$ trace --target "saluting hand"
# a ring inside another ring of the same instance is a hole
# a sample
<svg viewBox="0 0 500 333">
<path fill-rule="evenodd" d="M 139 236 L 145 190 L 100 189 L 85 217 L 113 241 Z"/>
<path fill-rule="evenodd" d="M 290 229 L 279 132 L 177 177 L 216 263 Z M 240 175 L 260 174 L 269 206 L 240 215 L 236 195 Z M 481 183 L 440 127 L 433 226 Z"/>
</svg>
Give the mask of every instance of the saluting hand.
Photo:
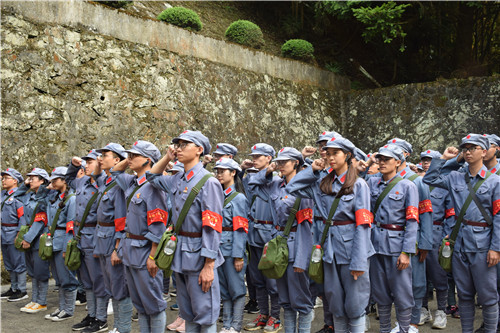
<svg viewBox="0 0 500 333">
<path fill-rule="evenodd" d="M 487 259 L 488 267 L 492 267 L 498 264 L 500 260 L 500 252 L 495 251 L 493 250 L 489 250 L 487 255 Z"/>
<path fill-rule="evenodd" d="M 323 159 L 318 159 L 314 160 L 311 166 L 314 172 L 315 171 L 319 171 L 324 169 L 325 167 L 325 163 Z"/>
<path fill-rule="evenodd" d="M 455 147 L 448 147 L 444 152 L 441 157 L 441 159 L 449 160 L 458 156 L 459 152 L 459 150 Z"/>
<path fill-rule="evenodd" d="M 404 270 L 409 267 L 410 259 L 408 254 L 401 253 L 397 261 L 397 269 L 400 270 Z"/>
<path fill-rule="evenodd" d="M 268 166 L 266 174 L 272 173 L 273 172 L 277 170 L 277 164 L 274 162 L 273 162 Z"/>
<path fill-rule="evenodd" d="M 305 146 L 301 152 L 304 158 L 310 157 L 311 156 L 317 151 L 317 148 L 310 146 Z"/>
<path fill-rule="evenodd" d="M 368 163 L 362 160 L 358 161 L 356 168 L 358 172 L 362 172 L 366 171 L 366 170 L 368 167 Z"/>
<path fill-rule="evenodd" d="M 246 159 L 241 163 L 240 168 L 241 166 L 242 170 L 245 170 L 249 168 L 253 167 L 253 162 L 251 160 L 247 159 Z"/>
<path fill-rule="evenodd" d="M 80 157 L 74 156 L 71 161 L 72 164 L 76 167 L 80 167 L 82 164 L 82 159 Z"/>
<path fill-rule="evenodd" d="M 168 159 L 169 160 L 171 161 L 175 159 L 176 157 L 176 153 L 175 149 L 173 145 L 169 145 L 167 149 L 166 155 Z"/>
</svg>

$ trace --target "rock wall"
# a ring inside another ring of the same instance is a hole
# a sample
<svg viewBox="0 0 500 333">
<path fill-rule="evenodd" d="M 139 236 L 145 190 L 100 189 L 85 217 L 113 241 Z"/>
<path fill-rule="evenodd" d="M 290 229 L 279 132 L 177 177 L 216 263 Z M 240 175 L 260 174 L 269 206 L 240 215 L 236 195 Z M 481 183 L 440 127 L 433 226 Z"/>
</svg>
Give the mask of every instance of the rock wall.
<svg viewBox="0 0 500 333">
<path fill-rule="evenodd" d="M 231 142 L 241 150 L 240 159 L 248 152 L 250 146 L 257 142 L 268 142 L 277 148 L 288 145 L 300 148 L 306 144 L 314 144 L 317 134 L 325 130 L 335 130 L 342 133 L 366 151 L 373 150 L 393 135 L 406 138 L 414 144 L 417 151 L 425 147 L 440 149 L 458 140 L 468 131 L 498 133 L 499 116 L 498 97 L 500 88 L 498 76 L 457 81 L 446 81 L 361 91 L 341 91 L 330 86 L 323 88 L 302 80 L 291 80 L 189 55 L 184 55 L 165 49 L 97 33 L 87 26 L 54 24 L 20 15 L 18 3 L 2 2 L 1 29 L 2 136 L 1 167 L 15 167 L 24 172 L 35 166 L 49 168 L 67 163 L 71 156 L 84 154 L 91 148 L 100 147 L 112 141 L 128 146 L 138 139 L 150 140 L 163 150 L 175 136 L 185 129 L 200 130 L 210 137 L 213 145 L 218 142 Z"/>
</svg>

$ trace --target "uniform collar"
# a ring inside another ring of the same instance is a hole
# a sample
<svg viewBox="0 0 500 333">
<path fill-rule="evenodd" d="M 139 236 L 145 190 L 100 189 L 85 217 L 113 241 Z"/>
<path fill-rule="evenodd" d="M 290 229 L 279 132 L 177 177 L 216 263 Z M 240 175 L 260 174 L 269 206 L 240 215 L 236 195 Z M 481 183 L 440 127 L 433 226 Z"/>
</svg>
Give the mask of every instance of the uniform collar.
<svg viewBox="0 0 500 333">
<path fill-rule="evenodd" d="M 146 180 L 146 174 L 142 175 L 142 176 L 137 178 L 136 181 L 138 185 L 142 185 L 146 182 L 147 178 Z"/>
<path fill-rule="evenodd" d="M 9 190 L 7 194 L 10 195 L 14 193 L 18 188 L 16 187 L 14 188 L 10 190 Z"/>
<path fill-rule="evenodd" d="M 394 179 L 400 175 L 397 174 L 389 180 L 388 181 L 384 181 L 383 178 L 383 174 L 381 177 L 379 181 L 379 184 L 388 184 L 394 180 Z"/>
<path fill-rule="evenodd" d="M 328 173 L 328 174 L 332 172 L 334 170 L 332 169 L 334 168 L 330 167 L 324 170 Z"/>
<path fill-rule="evenodd" d="M 407 166 L 398 174 L 398 175 L 403 178 L 410 176 L 415 173 L 409 168 L 411 167 Z"/>
<path fill-rule="evenodd" d="M 224 189 L 224 194 L 226 197 L 232 193 L 233 191 L 234 193 L 234 184 L 232 185 L 225 190 Z"/>
<path fill-rule="evenodd" d="M 498 159 L 497 161 L 498 163 L 490 170 L 488 170 L 492 173 L 496 173 L 499 169 L 500 171 L 500 162 Z"/>
<path fill-rule="evenodd" d="M 203 169 L 203 164 L 200 162 L 193 167 L 193 168 L 188 171 L 184 173 L 183 178 L 187 181 L 185 182 L 190 182 L 198 172 L 202 169 Z"/>
<path fill-rule="evenodd" d="M 335 176 L 334 182 L 336 181 L 341 182 L 339 183 L 343 185 L 345 181 L 346 177 L 347 171 L 343 173 L 339 176 Z"/>
<path fill-rule="evenodd" d="M 65 192 L 64 192 L 60 194 L 59 197 L 60 200 L 63 200 L 66 194 Z"/>
<path fill-rule="evenodd" d="M 112 176 L 108 176 L 105 181 L 105 185 L 109 185 L 113 180 Z"/>
<path fill-rule="evenodd" d="M 477 176 L 478 176 L 484 179 L 485 178 L 488 171 L 486 167 L 485 168 L 484 163 L 481 168 L 477 174 Z M 468 172 L 471 177 L 472 175 L 470 173 L 469 166 L 467 166 L 467 172 Z"/>
</svg>

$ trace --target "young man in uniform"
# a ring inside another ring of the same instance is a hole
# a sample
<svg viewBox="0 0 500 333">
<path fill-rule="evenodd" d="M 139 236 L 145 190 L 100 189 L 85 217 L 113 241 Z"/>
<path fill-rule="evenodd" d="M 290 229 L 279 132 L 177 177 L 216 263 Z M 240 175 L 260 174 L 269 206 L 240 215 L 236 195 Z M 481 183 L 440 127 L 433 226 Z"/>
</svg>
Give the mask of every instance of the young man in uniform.
<svg viewBox="0 0 500 333">
<path fill-rule="evenodd" d="M 185 321 L 186 332 L 192 332 L 215 333 L 220 310 L 220 293 L 217 269 L 223 262 L 223 257 L 219 248 L 221 239 L 222 225 L 223 193 L 221 185 L 214 177 L 210 177 L 202 187 L 189 209 L 177 238 L 177 248 L 175 252 L 171 268 L 176 277 L 177 289 L 177 299 L 180 315 Z M 209 153 L 211 148 L 208 138 L 198 131 L 191 131 L 187 130 L 172 140 L 174 145 L 169 147 L 165 156 L 155 165 L 147 176 L 149 181 L 156 187 L 172 195 L 172 221 L 177 221 L 191 190 L 209 173 L 200 162 L 202 156 Z M 178 173 L 172 176 L 161 176 L 168 163 L 176 157 L 184 166 L 184 173 Z"/>
<path fill-rule="evenodd" d="M 476 294 L 481 305 L 485 332 L 496 332 L 498 321 L 497 265 L 500 259 L 500 195 L 500 177 L 489 172 L 482 161 L 491 145 L 488 138 L 478 134 L 468 134 L 462 141 L 460 146 L 463 158 L 467 163 L 461 171 L 452 171 L 448 173 L 444 168 L 445 162 L 457 156 L 459 152 L 458 148 L 448 147 L 440 159 L 433 160 L 429 169 L 424 178 L 424 182 L 429 185 L 447 189 L 451 196 L 457 214 L 463 217 L 455 242 L 452 260 L 452 269 L 458 291 L 462 329 L 463 332 L 472 332 L 475 312 L 475 298 Z M 471 192 L 468 187 L 475 187 L 478 182 L 483 182 L 477 189 L 472 188 L 480 203 L 479 207 L 473 199 L 463 213 L 464 204 Z M 455 169 L 459 168 L 458 164 Z"/>
</svg>

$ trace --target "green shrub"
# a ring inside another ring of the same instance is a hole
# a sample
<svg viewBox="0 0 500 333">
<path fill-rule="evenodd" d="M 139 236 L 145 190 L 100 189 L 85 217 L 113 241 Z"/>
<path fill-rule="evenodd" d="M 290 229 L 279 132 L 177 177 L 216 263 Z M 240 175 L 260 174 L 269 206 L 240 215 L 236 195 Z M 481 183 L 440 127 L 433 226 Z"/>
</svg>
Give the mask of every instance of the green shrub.
<svg viewBox="0 0 500 333">
<path fill-rule="evenodd" d="M 291 39 L 284 43 L 281 48 L 282 55 L 285 57 L 301 60 L 305 60 L 308 61 L 314 59 L 314 49 L 312 44 L 305 40 L 299 39 Z"/>
<path fill-rule="evenodd" d="M 134 1 L 121 0 L 117 0 L 119 1 L 96 1 L 114 8 L 121 8 L 133 2 Z"/>
<path fill-rule="evenodd" d="M 157 19 L 189 30 L 191 29 L 197 31 L 201 30 L 203 25 L 197 13 L 190 9 L 182 7 L 173 7 L 165 10 L 158 15 Z"/>
<path fill-rule="evenodd" d="M 225 33 L 225 36 L 229 41 L 248 46 L 255 48 L 259 48 L 264 45 L 264 41 L 262 32 L 259 26 L 249 21 L 245 20 L 239 20 L 232 23 L 227 29 Z"/>
</svg>

